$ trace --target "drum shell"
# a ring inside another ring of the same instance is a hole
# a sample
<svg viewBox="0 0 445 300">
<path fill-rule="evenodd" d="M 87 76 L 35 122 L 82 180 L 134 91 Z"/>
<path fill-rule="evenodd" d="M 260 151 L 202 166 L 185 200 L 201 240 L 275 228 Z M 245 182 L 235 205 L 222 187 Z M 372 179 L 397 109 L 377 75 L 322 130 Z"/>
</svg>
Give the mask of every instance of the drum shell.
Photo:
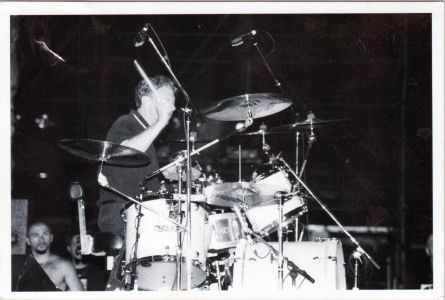
<svg viewBox="0 0 445 300">
<path fill-rule="evenodd" d="M 300 274 L 296 279 L 296 285 L 292 287 L 292 282 L 286 263 L 284 266 L 284 278 L 283 289 L 287 290 L 292 289 L 297 289 L 300 291 L 315 291 L 346 290 L 346 282 L 343 252 L 341 242 L 335 239 L 330 239 L 317 242 L 294 242 L 284 243 L 283 248 L 283 254 L 297 266 L 301 269 L 306 271 L 306 273 L 316 280 L 313 284 L 305 279 L 302 283 L 303 278 Z M 278 276 L 276 256 L 271 254 L 268 248 L 264 245 L 260 243 L 251 246 L 243 240 L 236 249 L 233 279 L 233 290 L 271 290 L 278 289 Z M 274 242 L 271 245 L 278 250 L 278 243 Z M 254 253 L 253 249 L 257 250 L 258 256 Z"/>
<path fill-rule="evenodd" d="M 269 234 L 276 230 L 278 226 L 279 214 L 278 205 L 275 201 L 271 203 L 264 203 L 250 208 L 246 211 L 246 215 L 248 219 L 251 224 L 254 231 L 264 236 Z M 304 199 L 298 196 L 294 196 L 288 200 L 283 203 L 283 215 L 284 213 L 283 222 L 283 226 L 287 226 L 294 219 L 302 214 L 307 211 L 306 205 Z"/>
<path fill-rule="evenodd" d="M 158 216 L 154 213 L 142 207 L 141 211 L 143 215 L 140 220 L 139 232 L 140 236 L 138 241 L 137 258 L 142 259 L 147 262 L 150 261 L 157 262 L 156 267 L 148 267 L 141 271 L 138 266 L 138 273 L 149 272 L 142 277 L 151 278 L 151 272 L 162 269 L 167 273 L 163 274 L 170 279 L 175 279 L 175 268 L 170 266 L 165 268 L 157 266 L 158 264 L 165 265 L 166 263 L 175 265 L 177 250 L 177 237 L 176 225 Z M 201 206 L 195 203 L 191 203 L 191 226 L 192 230 L 191 245 L 192 259 L 195 271 L 200 273 L 205 271 L 206 260 L 211 234 L 211 228 L 208 222 L 208 211 Z M 134 252 L 134 247 L 136 235 L 137 210 L 135 205 L 131 205 L 125 210 L 126 220 L 126 253 L 125 257 L 127 263 L 132 263 Z M 159 199 L 142 202 L 144 205 L 158 212 L 164 217 L 168 218 L 179 202 L 174 200 L 164 199 Z M 139 281 L 139 286 L 143 289 L 162 289 L 166 286 L 156 286 L 151 283 L 146 283 Z M 183 258 L 187 257 L 186 248 L 186 239 L 184 238 Z M 185 217 L 185 202 L 182 202 L 182 208 Z M 198 286 L 201 282 L 195 282 L 193 286 Z M 168 280 L 164 280 L 167 286 L 170 284 Z M 201 276 L 195 276 L 196 279 Z"/>
</svg>

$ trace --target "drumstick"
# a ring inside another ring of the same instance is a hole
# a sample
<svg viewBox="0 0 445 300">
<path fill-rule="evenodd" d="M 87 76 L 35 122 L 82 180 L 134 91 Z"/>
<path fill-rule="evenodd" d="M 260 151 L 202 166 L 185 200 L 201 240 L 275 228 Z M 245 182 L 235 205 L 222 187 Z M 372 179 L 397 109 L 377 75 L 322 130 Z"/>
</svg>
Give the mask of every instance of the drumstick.
<svg viewBox="0 0 445 300">
<path fill-rule="evenodd" d="M 155 95 L 155 96 L 159 101 L 159 96 L 157 93 L 156 89 L 154 85 L 148 77 L 143 69 L 137 61 L 138 60 L 134 60 L 134 64 L 136 68 L 140 74 L 142 78 L 143 78 Z"/>
</svg>

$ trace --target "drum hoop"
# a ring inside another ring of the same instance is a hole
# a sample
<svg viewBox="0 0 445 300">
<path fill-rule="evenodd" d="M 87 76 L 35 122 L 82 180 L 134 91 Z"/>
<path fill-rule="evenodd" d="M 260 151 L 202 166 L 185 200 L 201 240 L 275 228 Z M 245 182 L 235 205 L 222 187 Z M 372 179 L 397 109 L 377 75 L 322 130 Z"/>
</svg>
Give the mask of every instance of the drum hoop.
<svg viewBox="0 0 445 300">
<path fill-rule="evenodd" d="M 280 172 L 283 171 L 281 168 L 275 168 L 275 167 L 271 169 L 266 171 L 259 174 L 253 178 L 252 177 L 252 182 L 258 182 L 264 179 L 268 178 L 268 177 Z"/>
<path fill-rule="evenodd" d="M 172 262 L 176 263 L 176 255 L 155 255 L 151 256 L 147 256 L 142 258 L 137 259 L 137 267 L 142 261 L 153 262 L 153 263 L 160 262 L 168 262 L 172 263 Z M 204 275 L 205 277 L 206 272 L 203 268 L 201 263 L 193 258 L 192 270 L 194 266 L 195 267 L 195 271 L 201 271 Z M 202 286 L 205 282 L 205 278 L 202 282 L 198 281 L 192 283 L 192 288 L 196 288 Z M 126 265 L 126 268 L 132 267 L 135 263 L 136 262 L 134 259 L 133 261 Z M 182 262 L 186 264 L 186 258 L 182 257 Z M 141 289 L 144 290 L 146 289 Z M 148 288 L 147 291 L 149 290 Z"/>
<path fill-rule="evenodd" d="M 153 255 L 151 256 L 147 256 L 140 258 L 138 258 L 136 262 L 133 258 L 131 262 L 130 262 L 126 265 L 128 266 L 132 265 L 136 263 L 139 265 L 143 262 L 176 262 L 176 255 Z M 202 263 L 198 261 L 200 260 L 195 259 L 191 259 L 194 267 L 199 267 L 203 272 Z M 181 260 L 184 264 L 186 261 L 186 257 L 182 256 Z"/>
<path fill-rule="evenodd" d="M 139 202 L 143 203 L 148 201 L 161 200 L 173 200 L 173 194 L 169 193 L 161 194 L 156 193 L 158 194 L 148 195 L 142 196 L 143 199 Z M 139 204 L 129 201 L 131 202 L 126 203 L 122 209 L 121 210 L 121 215 L 125 213 L 125 211 L 133 205 L 137 205 Z"/>
</svg>

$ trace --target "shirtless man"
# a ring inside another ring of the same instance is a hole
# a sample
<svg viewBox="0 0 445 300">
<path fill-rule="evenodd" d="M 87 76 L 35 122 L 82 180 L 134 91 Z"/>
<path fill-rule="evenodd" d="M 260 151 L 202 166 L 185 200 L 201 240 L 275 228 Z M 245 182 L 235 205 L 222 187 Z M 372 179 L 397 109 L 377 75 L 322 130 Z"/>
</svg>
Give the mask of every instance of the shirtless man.
<svg viewBox="0 0 445 300">
<path fill-rule="evenodd" d="M 76 272 L 71 262 L 50 252 L 50 246 L 53 241 L 53 236 L 48 225 L 42 222 L 37 222 L 32 224 L 31 224 L 28 230 L 26 241 L 30 247 L 33 255 L 36 260 L 57 288 L 63 291 L 68 289 L 72 291 L 82 291 L 83 289 Z"/>
</svg>

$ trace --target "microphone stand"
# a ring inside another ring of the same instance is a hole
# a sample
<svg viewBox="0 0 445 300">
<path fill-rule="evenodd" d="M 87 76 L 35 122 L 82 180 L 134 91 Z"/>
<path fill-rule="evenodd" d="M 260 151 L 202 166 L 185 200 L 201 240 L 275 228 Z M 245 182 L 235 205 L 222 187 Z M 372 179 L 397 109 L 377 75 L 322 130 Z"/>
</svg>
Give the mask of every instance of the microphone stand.
<svg viewBox="0 0 445 300">
<path fill-rule="evenodd" d="M 357 246 L 357 250 L 366 255 L 366 256 L 379 271 L 381 268 L 373 258 L 362 248 L 358 242 L 344 227 L 330 210 L 309 188 L 300 178 L 289 165 L 282 157 L 278 157 L 277 160 L 280 160 L 289 171 L 305 189 L 312 197 L 322 208 L 329 216 L 341 229 L 349 238 L 353 244 Z"/>
<path fill-rule="evenodd" d="M 191 277 L 192 268 L 191 247 L 191 179 L 191 172 L 190 163 L 191 159 L 190 150 L 190 118 L 193 111 L 188 106 L 190 102 L 193 107 L 193 105 L 187 92 L 182 86 L 172 70 L 169 64 L 161 53 L 151 37 L 148 35 L 148 40 L 154 49 L 172 78 L 178 88 L 182 93 L 186 100 L 186 106 L 182 109 L 186 118 L 186 163 L 186 189 L 187 193 L 186 202 L 186 235 L 187 255 L 186 260 L 187 282 L 187 290 L 191 290 L 192 286 Z M 179 281 L 182 278 L 177 277 Z"/>
</svg>

